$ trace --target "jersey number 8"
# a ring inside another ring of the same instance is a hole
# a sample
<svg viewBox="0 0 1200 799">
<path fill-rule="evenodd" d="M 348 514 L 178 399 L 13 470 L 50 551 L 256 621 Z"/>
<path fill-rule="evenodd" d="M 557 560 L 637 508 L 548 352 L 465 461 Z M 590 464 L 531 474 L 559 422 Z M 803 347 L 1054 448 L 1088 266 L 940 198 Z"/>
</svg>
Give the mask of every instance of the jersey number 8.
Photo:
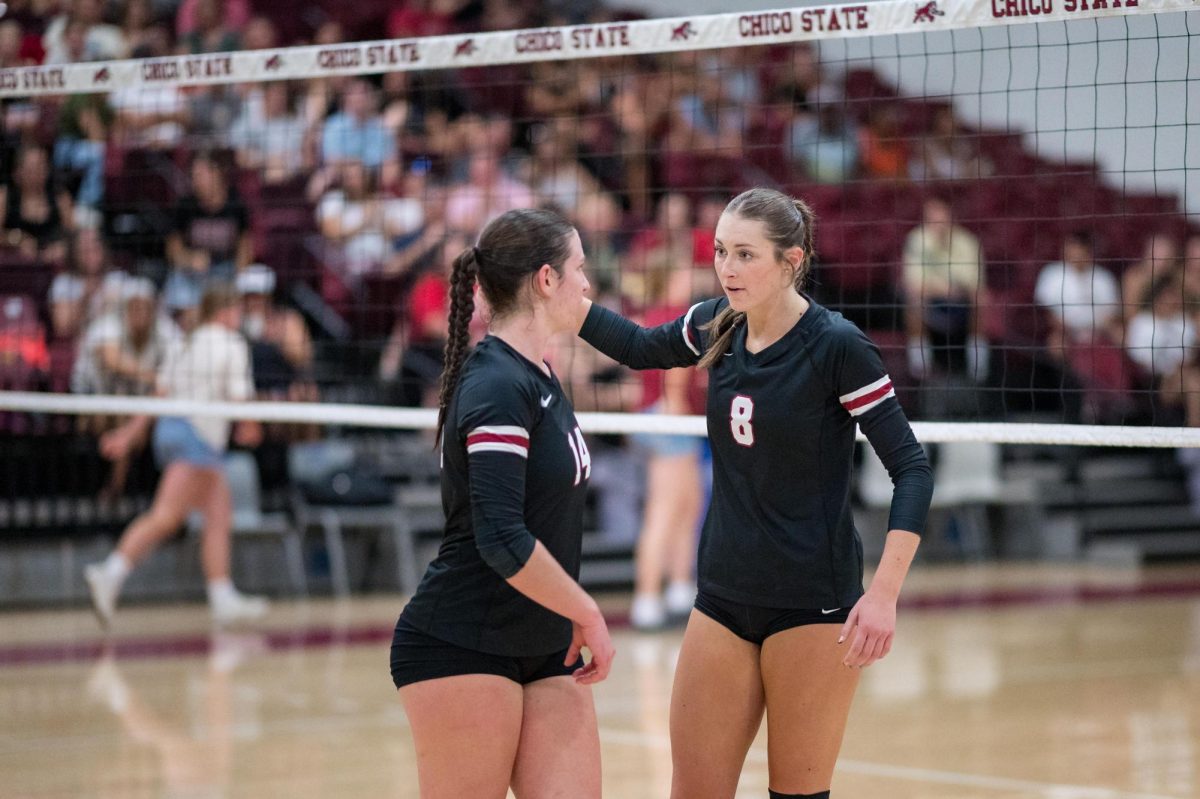
<svg viewBox="0 0 1200 799">
<path fill-rule="evenodd" d="M 578 425 L 571 434 L 566 435 L 575 463 L 575 477 L 573 485 L 578 486 L 583 478 L 590 478 L 591 460 L 583 435 Z"/>
<path fill-rule="evenodd" d="M 753 399 L 743 395 L 737 395 L 732 399 L 730 414 L 730 424 L 733 437 L 738 444 L 749 447 L 754 444 L 754 431 L 751 423 L 754 407 Z"/>
</svg>

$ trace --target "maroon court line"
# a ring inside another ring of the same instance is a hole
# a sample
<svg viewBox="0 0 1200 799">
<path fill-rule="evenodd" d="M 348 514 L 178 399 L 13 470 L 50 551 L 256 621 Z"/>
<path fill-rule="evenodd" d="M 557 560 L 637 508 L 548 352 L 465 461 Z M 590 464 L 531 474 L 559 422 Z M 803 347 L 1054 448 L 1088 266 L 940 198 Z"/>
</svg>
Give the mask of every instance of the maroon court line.
<svg viewBox="0 0 1200 799">
<path fill-rule="evenodd" d="M 901 600 L 901 608 L 910 610 L 993 609 L 1019 606 L 1077 604 L 1125 599 L 1177 598 L 1200 596 L 1200 581 L 1132 586 L 1103 586 L 1051 587 L 1041 589 L 960 591 L 941 595 L 921 596 Z M 131 660 L 205 656 L 212 650 L 212 637 L 198 633 L 188 635 L 49 642 L 0 646 L 0 668 L 91 661 L 109 653 L 118 659 Z M 257 637 L 268 652 L 282 652 L 306 649 L 381 644 L 391 640 L 392 626 L 363 626 L 359 627 L 308 627 L 290 631 L 246 632 Z M 628 627 L 628 615 L 611 615 L 608 622 L 614 627 Z"/>
</svg>

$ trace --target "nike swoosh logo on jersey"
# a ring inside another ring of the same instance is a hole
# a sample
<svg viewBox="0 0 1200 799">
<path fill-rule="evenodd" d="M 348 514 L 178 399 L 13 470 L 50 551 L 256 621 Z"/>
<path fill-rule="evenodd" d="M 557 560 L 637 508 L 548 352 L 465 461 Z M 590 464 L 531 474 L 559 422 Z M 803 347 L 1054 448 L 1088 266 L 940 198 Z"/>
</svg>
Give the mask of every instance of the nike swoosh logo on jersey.
<svg viewBox="0 0 1200 799">
<path fill-rule="evenodd" d="M 550 405 L 553 399 L 553 395 L 549 395 L 545 397 L 542 397 L 540 400 L 541 407 L 546 408 Z"/>
<path fill-rule="evenodd" d="M 822 615 L 828 615 L 836 612 L 842 608 L 828 609 L 830 610 L 821 609 Z"/>
</svg>

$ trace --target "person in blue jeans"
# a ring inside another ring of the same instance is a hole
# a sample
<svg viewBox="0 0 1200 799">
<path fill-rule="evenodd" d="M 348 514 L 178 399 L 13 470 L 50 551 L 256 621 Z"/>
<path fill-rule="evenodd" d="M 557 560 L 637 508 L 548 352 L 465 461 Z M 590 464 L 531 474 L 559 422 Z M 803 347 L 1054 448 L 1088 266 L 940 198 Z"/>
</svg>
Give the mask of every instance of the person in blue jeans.
<svg viewBox="0 0 1200 799">
<path fill-rule="evenodd" d="M 104 627 L 111 625 L 121 588 L 132 569 L 181 527 L 190 513 L 199 511 L 204 517 L 201 545 L 208 600 L 213 619 L 220 624 L 261 617 L 268 608 L 265 599 L 240 594 L 230 580 L 232 500 L 223 465 L 223 455 L 232 427 L 228 420 L 210 417 L 164 417 L 155 422 L 151 445 L 162 473 L 151 507 L 126 528 L 113 552 L 104 561 L 86 566 L 85 575 L 96 614 Z M 201 324 L 176 351 L 169 355 L 159 377 L 159 393 L 172 398 L 202 402 L 242 401 L 253 397 L 248 344 L 238 331 L 241 321 L 241 298 L 232 286 L 222 284 L 211 287 L 201 301 Z M 112 460 L 124 455 L 152 422 L 151 417 L 141 415 L 101 439 L 101 453 Z M 261 440 L 261 427 L 255 422 L 239 422 L 234 428 L 235 442 L 251 447 Z"/>
</svg>

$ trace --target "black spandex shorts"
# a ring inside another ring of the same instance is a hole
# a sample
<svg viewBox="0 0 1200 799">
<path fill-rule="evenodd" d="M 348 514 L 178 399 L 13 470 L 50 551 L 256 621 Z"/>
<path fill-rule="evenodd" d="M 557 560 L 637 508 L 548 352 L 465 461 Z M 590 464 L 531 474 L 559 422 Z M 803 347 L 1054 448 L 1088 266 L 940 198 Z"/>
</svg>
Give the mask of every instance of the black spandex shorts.
<svg viewBox="0 0 1200 799">
<path fill-rule="evenodd" d="M 772 608 L 752 606 L 719 598 L 700 590 L 695 601 L 695 608 L 743 639 L 756 645 L 761 645 L 769 636 L 797 627 L 814 624 L 843 624 L 849 616 L 851 607 L 832 609 L 798 609 Z"/>
<path fill-rule="evenodd" d="M 523 685 L 551 677 L 569 675 L 585 664 L 581 657 L 572 666 L 565 666 L 566 648 L 554 654 L 529 657 L 515 657 L 489 654 L 457 646 L 430 636 L 401 618 L 395 628 L 390 657 L 392 678 L 397 688 L 421 681 L 468 674 L 485 674 L 501 676 Z"/>
</svg>

